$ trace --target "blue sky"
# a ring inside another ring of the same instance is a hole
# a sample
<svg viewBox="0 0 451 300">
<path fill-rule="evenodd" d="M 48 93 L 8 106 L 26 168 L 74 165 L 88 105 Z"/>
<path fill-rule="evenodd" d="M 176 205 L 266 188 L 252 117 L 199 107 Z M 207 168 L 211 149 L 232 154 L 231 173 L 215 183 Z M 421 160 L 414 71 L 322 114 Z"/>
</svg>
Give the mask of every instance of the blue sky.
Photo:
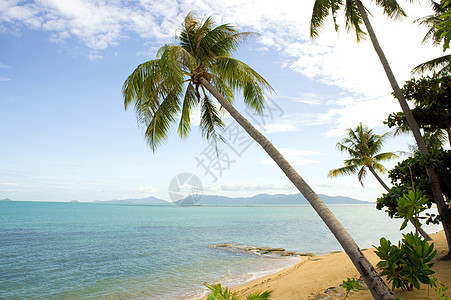
<svg viewBox="0 0 451 300">
<path fill-rule="evenodd" d="M 146 144 L 132 109 L 124 111 L 121 89 L 123 82 L 139 63 L 154 58 L 157 49 L 165 43 L 172 42 L 177 28 L 189 11 L 194 10 L 200 15 L 212 15 L 218 23 L 232 22 L 241 30 L 259 32 L 262 36 L 242 45 L 235 56 L 250 65 L 266 78 L 275 89 L 275 93 L 268 96 L 268 110 L 265 120 L 253 118 L 237 98 L 235 106 L 267 135 L 317 193 L 348 196 L 372 202 L 384 191 L 369 174 L 363 189 L 354 176 L 331 179 L 326 177 L 328 170 L 341 166 L 346 156 L 336 150 L 335 145 L 345 134 L 345 129 L 363 122 L 379 133 L 387 131 L 382 122 L 390 112 L 399 111 L 399 106 L 390 93 L 390 87 L 369 41 L 356 44 L 354 35 L 346 33 L 343 22 L 338 35 L 334 32 L 331 23 L 327 23 L 319 40 L 311 41 L 307 35 L 313 0 L 295 4 L 290 1 L 126 1 L 49 0 L 35 1 L 0 0 L 0 198 L 36 201 L 87 201 L 147 197 L 151 195 L 169 201 L 168 184 L 178 173 L 191 172 L 201 179 L 205 193 L 232 196 L 250 196 L 260 193 L 296 193 L 291 184 L 255 143 L 246 144 L 243 136 L 238 150 L 237 137 L 230 133 L 229 145 L 223 145 L 222 171 L 211 167 L 208 172 L 198 165 L 198 160 L 207 159 L 208 142 L 202 139 L 194 120 L 190 138 L 181 141 L 173 131 L 166 143 L 154 154 Z M 410 17 L 406 20 L 394 22 L 381 15 L 379 9 L 369 4 L 376 32 L 400 84 L 409 78 L 411 68 L 426 60 L 440 55 L 440 49 L 420 44 L 426 29 L 412 25 L 412 20 L 430 13 L 429 7 L 401 2 Z M 387 142 L 386 151 L 407 150 L 407 143 L 414 143 L 409 136 Z M 225 122 L 235 131 L 233 120 L 225 115 Z M 395 162 L 385 164 L 389 169 Z"/>
</svg>

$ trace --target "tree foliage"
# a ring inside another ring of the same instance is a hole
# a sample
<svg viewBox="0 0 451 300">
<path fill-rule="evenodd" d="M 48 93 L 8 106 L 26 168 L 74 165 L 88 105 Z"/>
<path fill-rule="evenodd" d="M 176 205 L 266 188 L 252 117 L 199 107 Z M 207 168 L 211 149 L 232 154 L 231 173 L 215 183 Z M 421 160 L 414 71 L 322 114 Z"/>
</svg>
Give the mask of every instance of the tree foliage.
<svg viewBox="0 0 451 300">
<path fill-rule="evenodd" d="M 435 31 L 434 35 L 435 39 L 442 40 L 443 42 L 443 51 L 444 51 L 450 47 L 451 35 L 451 5 L 449 0 L 441 0 L 441 4 L 444 10 L 443 15 L 442 13 L 439 17 L 440 21 L 435 24 L 434 25 L 436 31 Z"/>
<path fill-rule="evenodd" d="M 438 129 L 449 130 L 451 122 L 451 75 L 443 75 L 439 77 L 422 77 L 419 79 L 411 79 L 404 84 L 402 91 L 406 99 L 413 102 L 415 107 L 411 110 L 419 126 L 426 131 L 434 131 Z M 396 127 L 403 132 L 408 131 L 408 125 L 403 112 L 398 112 L 390 114 L 385 123 L 391 128 Z"/>
<path fill-rule="evenodd" d="M 434 265 L 433 260 L 438 250 L 434 250 L 434 243 L 430 244 L 426 241 L 414 235 L 413 233 L 403 234 L 403 239 L 397 245 L 392 245 L 390 241 L 383 238 L 380 239 L 380 247 L 374 246 L 376 249 L 375 253 L 380 258 L 380 262 L 376 265 L 382 270 L 381 275 L 387 277 L 388 282 L 392 284 L 392 289 L 412 290 L 414 288 L 420 289 L 421 283 L 426 284 L 431 284 L 433 279 L 429 276 L 435 273 L 431 268 Z"/>
<path fill-rule="evenodd" d="M 412 181 L 415 185 L 415 190 L 420 191 L 430 200 L 426 205 L 430 208 L 434 202 L 431 186 L 429 179 L 426 172 L 426 166 L 434 167 L 436 169 L 442 191 L 447 198 L 451 197 L 451 150 L 442 150 L 432 153 L 427 157 L 419 153 L 397 164 L 393 169 L 389 171 L 389 177 L 393 185 L 388 192 L 377 199 L 377 208 L 380 210 L 385 207 L 390 217 L 398 216 L 397 205 L 398 207 L 398 199 L 410 190 L 412 190 Z"/>
<path fill-rule="evenodd" d="M 384 142 L 390 135 L 388 132 L 381 135 L 376 134 L 366 126 L 361 123 L 354 129 L 351 128 L 347 129 L 348 137 L 344 138 L 341 142 L 337 143 L 337 147 L 340 151 L 348 154 L 350 158 L 345 160 L 344 161 L 344 167 L 330 170 L 328 174 L 329 177 L 343 176 L 344 175 L 358 174 L 358 179 L 362 186 L 367 173 L 367 169 L 373 171 L 377 171 L 383 174 L 386 173 L 386 169 L 380 162 L 389 160 L 397 157 L 397 155 L 391 152 L 381 152 Z"/>
<path fill-rule="evenodd" d="M 241 299 L 237 296 L 236 292 L 232 292 L 229 288 L 223 288 L 220 283 L 214 285 L 206 284 L 207 288 L 212 292 L 208 295 L 207 300 L 239 300 Z M 267 300 L 271 299 L 270 296 L 271 298 L 272 291 L 266 291 L 262 292 L 257 292 L 253 293 L 246 297 L 246 300 Z"/>
<path fill-rule="evenodd" d="M 310 26 L 310 34 L 311 38 L 315 38 L 319 36 L 320 29 L 324 26 L 325 20 L 329 15 L 332 15 L 336 31 L 338 31 L 339 26 L 336 18 L 338 11 L 342 8 L 344 9 L 345 23 L 345 27 L 347 31 L 354 31 L 356 35 L 357 41 L 359 41 L 365 37 L 366 33 L 362 28 L 363 23 L 363 18 L 358 9 L 356 2 L 361 0 L 349 0 L 345 1 L 341 0 L 334 0 L 330 1 L 316 0 L 314 4 Z M 407 16 L 406 14 L 397 1 L 389 0 L 379 0 L 375 3 L 382 8 L 384 12 L 389 18 L 396 19 Z"/>
<path fill-rule="evenodd" d="M 159 49 L 156 59 L 140 64 L 126 80 L 122 90 L 126 110 L 130 105 L 134 105 L 139 123 L 145 126 L 145 137 L 154 152 L 158 145 L 167 139 L 171 126 L 178 121 L 178 132 L 180 137 L 186 137 L 191 129 L 191 112 L 197 108 L 201 111 L 200 129 L 204 137 L 215 141 L 222 139 L 221 134 L 224 124 L 221 119 L 220 110 L 213 101 L 200 82 L 200 77 L 208 81 L 232 103 L 235 90 L 243 90 L 244 102 L 258 113 L 262 111 L 264 104 L 264 91 L 272 91 L 271 87 L 267 81 L 254 70 L 242 62 L 231 57 L 231 53 L 235 51 L 240 43 L 257 34 L 248 32 L 238 32 L 233 26 L 226 24 L 216 26 L 211 17 L 200 19 L 190 12 L 185 19 L 176 38 L 179 43 L 173 44 L 166 44 Z"/>
<path fill-rule="evenodd" d="M 433 10 L 434 14 L 415 20 L 418 24 L 427 26 L 429 30 L 424 37 L 423 42 L 432 41 L 433 45 L 438 46 L 443 42 L 443 53 L 449 48 L 449 43 L 451 24 L 450 17 L 451 11 L 451 5 L 445 3 L 446 1 L 437 2 L 433 0 L 430 0 L 431 6 Z M 438 74 L 451 73 L 451 55 L 444 55 L 428 61 L 417 66 L 412 71 L 412 73 L 423 73 L 427 71 L 436 71 Z"/>
</svg>

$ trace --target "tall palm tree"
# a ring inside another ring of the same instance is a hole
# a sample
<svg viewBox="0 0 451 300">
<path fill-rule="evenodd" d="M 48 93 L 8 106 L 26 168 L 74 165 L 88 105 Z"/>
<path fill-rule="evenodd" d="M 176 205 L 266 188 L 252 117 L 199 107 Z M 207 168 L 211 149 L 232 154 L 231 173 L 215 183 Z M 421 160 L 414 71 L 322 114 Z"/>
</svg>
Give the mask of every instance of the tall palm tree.
<svg viewBox="0 0 451 300">
<path fill-rule="evenodd" d="M 368 17 L 367 9 L 360 0 L 344 0 L 333 0 L 329 1 L 319 0 L 315 0 L 310 26 L 310 34 L 312 38 L 318 37 L 320 28 L 324 25 L 324 20 L 331 12 L 332 14 L 336 30 L 338 30 L 336 15 L 340 8 L 344 5 L 345 15 L 345 25 L 347 30 L 354 30 L 358 41 L 360 41 L 366 34 L 361 27 L 363 23 L 367 30 L 374 48 L 380 60 L 391 86 L 404 114 L 418 146 L 419 151 L 423 154 L 427 156 L 429 152 L 423 139 L 418 125 L 399 86 L 382 49 L 380 46 L 374 31 Z M 442 259 L 451 259 L 451 219 L 447 219 L 445 213 L 449 210 L 448 206 L 444 200 L 436 172 L 433 168 L 427 166 L 426 170 L 431 183 L 434 199 L 437 205 L 438 212 L 444 217 L 442 223 L 446 236 L 449 253 Z M 385 13 L 391 18 L 399 18 L 407 15 L 399 5 L 396 0 L 376 0 L 376 4 L 382 7 Z"/>
<path fill-rule="evenodd" d="M 361 123 L 355 129 L 349 128 L 348 130 L 348 137 L 337 143 L 337 148 L 342 152 L 347 152 L 350 158 L 344 161 L 344 167 L 330 170 L 327 177 L 334 177 L 354 174 L 358 173 L 358 179 L 362 186 L 364 186 L 363 182 L 366 176 L 368 169 L 387 192 L 391 190 L 380 177 L 377 172 L 384 174 L 386 173 L 386 168 L 379 162 L 391 160 L 398 157 L 395 153 L 389 152 L 380 153 L 381 150 L 386 139 L 391 136 L 389 132 L 379 135 L 375 134 L 371 129 Z M 427 240 L 433 240 L 420 226 L 419 228 L 416 223 L 412 222 L 412 224 L 423 237 Z"/>
<path fill-rule="evenodd" d="M 434 13 L 434 14 L 415 20 L 415 22 L 425 26 L 430 27 L 424 38 L 422 42 L 425 43 L 432 40 L 433 45 L 438 46 L 443 41 L 439 34 L 437 34 L 437 28 L 436 26 L 442 22 L 441 16 L 446 12 L 451 10 L 451 6 L 445 7 L 442 3 L 430 0 L 430 4 Z M 437 74 L 447 73 L 451 72 L 451 53 L 428 61 L 421 64 L 415 67 L 412 71 L 412 73 L 423 73 L 427 71 L 437 71 Z"/>
<path fill-rule="evenodd" d="M 386 168 L 379 162 L 391 160 L 398 157 L 395 153 L 389 152 L 379 153 L 382 149 L 384 141 L 391 135 L 388 132 L 381 135 L 376 134 L 366 126 L 361 123 L 355 129 L 349 128 L 348 130 L 348 137 L 337 143 L 337 148 L 342 152 L 346 152 L 350 158 L 344 161 L 344 167 L 330 170 L 328 174 L 329 177 L 335 177 L 345 175 L 358 174 L 358 179 L 362 186 L 364 186 L 363 182 L 366 176 L 368 169 L 383 187 L 388 191 L 389 187 L 385 183 L 380 177 L 376 171 L 377 171 L 383 174 L 386 173 Z"/>
<path fill-rule="evenodd" d="M 276 148 L 235 109 L 232 104 L 234 90 L 242 90 L 245 104 L 259 112 L 264 108 L 264 91 L 272 90 L 269 84 L 254 70 L 242 62 L 230 57 L 240 42 L 250 37 L 252 33 L 239 33 L 233 26 L 226 24 L 215 27 L 211 17 L 201 21 L 191 13 L 186 17 L 178 36 L 179 44 L 165 44 L 157 53 L 158 58 L 139 65 L 124 83 L 123 92 L 125 107 L 133 103 L 139 121 L 146 126 L 145 136 L 152 149 L 167 138 L 169 127 L 180 116 L 178 131 L 180 136 L 187 136 L 190 126 L 190 110 L 197 106 L 202 108 L 200 126 L 204 136 L 208 139 L 214 139 L 218 137 L 217 129 L 222 126 L 218 109 L 211 96 L 215 98 L 219 103 L 269 155 L 310 203 L 332 232 L 352 261 L 373 294 L 378 299 L 394 299 L 391 292 L 348 233 L 318 196 L 307 184 Z"/>
</svg>

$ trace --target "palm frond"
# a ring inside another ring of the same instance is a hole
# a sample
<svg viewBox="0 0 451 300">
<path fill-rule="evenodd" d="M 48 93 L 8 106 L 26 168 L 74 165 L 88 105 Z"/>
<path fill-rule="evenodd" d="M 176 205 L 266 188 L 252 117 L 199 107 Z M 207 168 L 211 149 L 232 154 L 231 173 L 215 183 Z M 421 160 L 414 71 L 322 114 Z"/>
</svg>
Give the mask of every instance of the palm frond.
<svg viewBox="0 0 451 300">
<path fill-rule="evenodd" d="M 236 51 L 240 43 L 245 41 L 252 37 L 260 35 L 259 34 L 250 32 L 239 32 L 232 26 L 228 24 L 224 24 L 215 28 L 210 31 L 203 37 L 199 47 L 202 52 L 203 53 L 199 53 L 199 57 L 201 57 L 204 62 L 215 57 L 220 56 L 228 56 L 232 53 Z"/>
<path fill-rule="evenodd" d="M 147 101 L 146 96 L 144 98 L 145 86 L 149 85 L 154 86 L 161 81 L 161 77 L 159 75 L 160 70 L 159 59 L 155 59 L 144 63 L 137 66 L 137 68 L 128 77 L 124 83 L 122 88 L 122 92 L 124 99 L 124 105 L 126 110 L 130 104 L 130 103 L 134 102 L 136 107 L 141 105 L 143 101 Z"/>
<path fill-rule="evenodd" d="M 222 136 L 218 130 L 224 130 L 224 124 L 220 117 L 219 112 L 214 103 L 205 95 L 202 100 L 201 115 L 200 127 L 202 134 L 202 136 L 209 140 L 213 140 L 216 145 L 219 140 L 223 140 Z"/>
<path fill-rule="evenodd" d="M 147 118 L 145 119 L 146 125 L 145 138 L 147 142 L 150 146 L 153 151 L 155 151 L 159 144 L 160 144 L 167 139 L 169 130 L 177 115 L 180 110 L 180 107 L 178 101 L 178 91 L 174 89 L 170 91 L 155 111 L 152 112 L 151 110 L 145 107 L 145 105 L 142 106 L 142 111 L 138 111 L 137 114 L 143 115 L 147 115 Z"/>
<path fill-rule="evenodd" d="M 390 152 L 383 152 L 385 153 L 380 153 L 374 156 L 374 160 L 377 161 L 386 161 L 398 158 L 400 157 L 394 153 Z"/>
<path fill-rule="evenodd" d="M 250 294 L 252 295 L 247 296 L 246 300 L 269 300 L 271 296 L 272 292 L 273 291 L 266 291 L 262 292 L 257 292 Z"/>
<path fill-rule="evenodd" d="M 346 0 L 345 11 L 345 17 L 346 23 L 345 27 L 348 32 L 352 30 L 354 30 L 356 34 L 357 41 L 359 42 L 365 37 L 366 33 L 361 29 L 360 25 L 363 24 L 363 20 L 361 15 L 354 0 Z"/>
<path fill-rule="evenodd" d="M 190 113 L 192 109 L 196 106 L 197 102 L 196 92 L 194 87 L 191 82 L 189 83 L 185 92 L 185 96 L 183 102 L 180 119 L 178 130 L 179 136 L 182 137 L 187 137 L 188 134 L 190 130 L 190 126 L 191 122 Z"/>
<path fill-rule="evenodd" d="M 340 167 L 342 168 L 333 169 L 329 171 L 327 176 L 333 178 L 331 177 L 345 176 L 354 174 L 357 172 L 358 168 L 356 165 L 348 165 L 350 166 Z"/>
<path fill-rule="evenodd" d="M 382 7 L 384 11 L 384 13 L 388 15 L 388 17 L 396 20 L 407 16 L 405 12 L 400 6 L 397 0 L 376 0 L 376 4 Z"/>
<path fill-rule="evenodd" d="M 313 39 L 319 36 L 319 31 L 324 25 L 325 20 L 331 12 L 334 20 L 335 30 L 338 30 L 338 26 L 336 20 L 336 14 L 343 2 L 342 0 L 333 1 L 329 0 L 316 0 L 314 4 L 313 9 L 312 15 L 310 23 L 310 37 Z"/>
<path fill-rule="evenodd" d="M 437 71 L 436 73 L 438 74 L 449 73 L 451 72 L 451 55 L 444 55 L 421 64 L 415 67 L 411 72 L 413 74 L 417 74 L 424 73 L 428 71 Z"/>
<path fill-rule="evenodd" d="M 387 171 L 385 167 L 379 163 L 378 162 L 374 162 L 372 165 L 372 168 L 382 174 L 386 174 Z"/>
<path fill-rule="evenodd" d="M 363 167 L 359 170 L 358 175 L 358 180 L 360 183 L 363 188 L 364 186 L 364 179 L 366 178 L 366 174 L 367 174 L 365 166 L 361 166 Z"/>
<path fill-rule="evenodd" d="M 229 102 L 233 103 L 234 99 L 234 90 L 221 78 L 212 74 L 211 75 L 211 82 L 214 86 Z"/>
<path fill-rule="evenodd" d="M 242 89 L 245 103 L 256 111 L 261 112 L 264 106 L 264 90 L 272 92 L 272 88 L 266 80 L 254 70 L 244 63 L 238 60 L 228 57 L 216 57 L 213 63 L 210 65 L 211 73 L 225 81 L 232 90 Z"/>
</svg>

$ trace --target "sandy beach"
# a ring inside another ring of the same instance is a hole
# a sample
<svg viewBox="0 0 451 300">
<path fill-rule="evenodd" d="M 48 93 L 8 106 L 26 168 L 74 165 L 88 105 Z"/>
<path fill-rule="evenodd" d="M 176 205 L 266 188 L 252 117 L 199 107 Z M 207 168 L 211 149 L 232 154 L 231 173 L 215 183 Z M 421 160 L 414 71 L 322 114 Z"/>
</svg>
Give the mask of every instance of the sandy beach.
<svg viewBox="0 0 451 300">
<path fill-rule="evenodd" d="M 359 275 L 350 260 L 344 252 L 340 252 L 315 257 L 305 258 L 300 262 L 290 267 L 273 274 L 257 279 L 238 287 L 234 288 L 238 295 L 242 297 L 257 291 L 273 290 L 273 294 L 272 299 L 277 300 L 298 299 L 314 299 L 316 295 L 322 293 L 327 289 L 331 287 L 338 287 L 342 282 L 348 278 L 358 278 Z M 447 286 L 451 288 L 451 261 L 438 261 L 439 258 L 445 255 L 447 250 L 445 236 L 443 231 L 430 235 L 434 240 L 435 247 L 438 251 L 433 269 L 436 273 L 432 275 Z M 394 291 L 395 296 L 404 299 L 428 299 L 428 287 L 423 284 L 420 290 L 415 290 L 410 292 Z M 367 290 L 362 290 L 357 293 L 352 294 L 348 299 L 372 299 L 371 293 Z M 378 258 L 374 253 L 374 249 L 367 249 L 362 251 L 374 266 L 378 263 Z M 435 291 L 429 288 L 429 299 L 435 299 Z M 451 296 L 451 291 L 448 291 L 446 295 Z"/>
</svg>

